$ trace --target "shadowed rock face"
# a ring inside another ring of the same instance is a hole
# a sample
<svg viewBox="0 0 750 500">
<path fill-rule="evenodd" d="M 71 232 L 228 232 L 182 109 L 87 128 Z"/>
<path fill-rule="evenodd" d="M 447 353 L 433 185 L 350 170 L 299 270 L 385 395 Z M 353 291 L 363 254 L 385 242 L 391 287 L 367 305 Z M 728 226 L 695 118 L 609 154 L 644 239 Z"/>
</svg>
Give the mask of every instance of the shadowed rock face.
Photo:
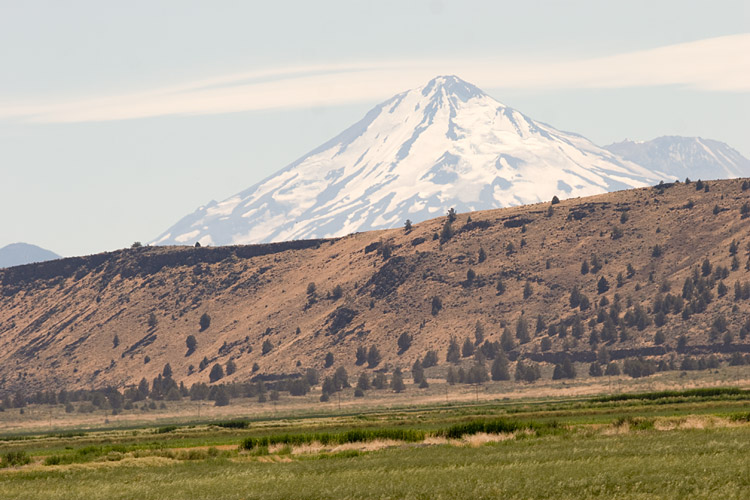
<svg viewBox="0 0 750 500">
<path fill-rule="evenodd" d="M 407 219 L 417 222 L 432 218 L 453 207 L 460 211 L 483 210 L 548 200 L 554 197 L 578 197 L 657 183 L 663 176 L 619 158 L 582 137 L 554 129 L 496 101 L 476 87 L 454 76 L 439 76 L 421 87 L 399 94 L 373 108 L 360 122 L 264 181 L 219 203 L 213 202 L 188 215 L 152 242 L 167 245 L 200 243 L 213 245 L 242 244 L 309 238 L 336 237 L 360 231 L 398 227 Z"/>
<path fill-rule="evenodd" d="M 603 345 L 613 358 L 716 353 L 725 360 L 732 352 L 750 352 L 750 253 L 750 219 L 741 213 L 749 195 L 740 180 L 710 181 L 710 190 L 696 189 L 696 184 L 674 183 L 577 199 L 472 213 L 460 212 L 444 238 L 445 215 L 405 228 L 354 234 L 343 238 L 229 247 L 146 247 L 0 269 L 0 395 L 17 390 L 69 389 L 127 385 L 158 376 L 168 362 L 178 382 L 208 382 L 208 371 L 197 369 L 204 357 L 210 365 L 234 361 L 238 371 L 221 381 L 243 381 L 260 376 L 301 373 L 310 366 L 329 374 L 341 365 L 356 374 L 356 348 L 377 346 L 385 363 L 407 370 L 429 350 L 435 350 L 443 364 L 450 338 L 472 338 L 479 320 L 489 342 L 498 342 L 506 326 L 514 333 L 520 318 L 525 317 L 531 339 L 508 353 L 510 360 L 527 359 L 547 363 L 567 358 L 588 363 Z M 410 349 L 399 354 L 397 339 L 404 332 L 413 338 Z M 588 307 L 570 306 L 574 288 L 587 298 Z M 335 365 L 323 368 L 327 352 L 334 354 Z M 187 352 L 186 337 L 195 336 L 196 348 Z M 201 316 L 210 315 L 210 325 L 201 328 Z M 433 313 L 433 298 L 438 298 L 443 307 Z M 664 335 L 664 343 L 654 344 L 657 330 Z M 535 332 L 540 316 L 546 328 Z M 262 354 L 266 340 L 274 349 Z M 582 274 L 582 262 L 587 261 L 589 272 Z M 677 342 L 685 334 L 686 345 Z"/>
</svg>

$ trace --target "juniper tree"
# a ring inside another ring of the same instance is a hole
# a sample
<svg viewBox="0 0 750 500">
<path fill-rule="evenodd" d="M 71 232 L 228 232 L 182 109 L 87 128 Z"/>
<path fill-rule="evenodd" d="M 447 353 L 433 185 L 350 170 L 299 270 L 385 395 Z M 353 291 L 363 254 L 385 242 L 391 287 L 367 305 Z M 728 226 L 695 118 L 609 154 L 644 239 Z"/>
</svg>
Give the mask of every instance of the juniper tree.
<svg viewBox="0 0 750 500">
<path fill-rule="evenodd" d="M 478 320 L 475 324 L 475 345 L 477 346 L 481 345 L 484 340 L 485 336 L 485 332 L 484 327 L 481 322 Z"/>
<path fill-rule="evenodd" d="M 344 367 L 338 367 L 334 373 L 333 380 L 335 385 L 336 391 L 343 389 L 341 388 L 346 388 L 350 387 L 348 379 L 348 373 Z"/>
<path fill-rule="evenodd" d="M 367 359 L 369 368 L 373 368 L 381 362 L 382 358 L 380 353 L 378 349 L 375 345 L 372 345 L 369 350 Z"/>
<path fill-rule="evenodd" d="M 549 337 L 544 337 L 541 341 L 540 343 L 540 347 L 542 351 L 548 351 L 550 350 L 552 346 L 552 342 L 550 338 Z"/>
<path fill-rule="evenodd" d="M 449 385 L 453 385 L 458 381 L 458 377 L 456 372 L 454 368 L 450 366 L 446 374 L 446 381 Z"/>
<path fill-rule="evenodd" d="M 436 350 L 428 350 L 423 359 L 422 364 L 424 368 L 427 368 L 438 365 L 438 358 Z"/>
<path fill-rule="evenodd" d="M 536 325 L 535 330 L 536 334 L 539 334 L 543 332 L 546 328 L 545 322 L 541 314 L 540 313 L 537 317 Z"/>
<path fill-rule="evenodd" d="M 619 376 L 620 374 L 620 370 L 619 366 L 616 362 L 612 361 L 607 366 L 605 370 L 605 375 L 610 376 Z"/>
<path fill-rule="evenodd" d="M 359 375 L 356 387 L 361 390 L 364 391 L 368 390 L 371 388 L 370 381 L 368 377 L 366 372 L 363 372 Z"/>
<path fill-rule="evenodd" d="M 410 336 L 407 332 L 403 332 L 398 338 L 397 343 L 399 350 L 399 354 L 400 354 L 408 350 L 411 345 L 412 339 L 411 334 Z"/>
<path fill-rule="evenodd" d="M 197 341 L 194 335 L 189 335 L 186 339 L 186 346 L 188 350 L 188 354 L 192 354 L 195 350 L 197 347 Z"/>
<path fill-rule="evenodd" d="M 424 369 L 418 357 L 412 366 L 412 376 L 414 383 L 418 385 L 423 381 L 425 376 L 424 373 Z"/>
<path fill-rule="evenodd" d="M 491 368 L 491 376 L 492 380 L 497 381 L 506 380 L 510 380 L 509 363 L 507 358 L 503 352 L 493 361 Z"/>
<path fill-rule="evenodd" d="M 480 385 L 488 380 L 489 378 L 487 371 L 484 365 L 476 363 L 468 370 L 466 383 Z"/>
<path fill-rule="evenodd" d="M 481 263 L 485 261 L 487 256 L 486 257 L 486 253 L 483 247 L 480 247 L 478 254 L 478 262 Z"/>
<path fill-rule="evenodd" d="M 570 307 L 574 309 L 578 307 L 579 307 L 580 303 L 581 294 L 577 286 L 574 286 L 570 293 L 569 302 Z"/>
<path fill-rule="evenodd" d="M 262 355 L 266 355 L 268 353 L 273 349 L 273 345 L 271 341 L 267 339 L 263 342 L 262 347 Z"/>
<path fill-rule="evenodd" d="M 305 378 L 307 383 L 311 386 L 317 385 L 319 381 L 319 374 L 317 370 L 313 368 L 308 368 L 305 372 Z"/>
<path fill-rule="evenodd" d="M 358 346 L 355 353 L 355 363 L 357 366 L 361 365 L 365 363 L 367 359 L 367 348 L 364 346 Z"/>
<path fill-rule="evenodd" d="M 450 220 L 446 220 L 441 231 L 440 236 L 440 244 L 444 243 L 451 239 L 453 235 L 453 230 L 452 225 Z"/>
<path fill-rule="evenodd" d="M 437 315 L 442 308 L 442 300 L 437 296 L 433 296 L 431 300 L 431 313 L 433 316 Z"/>
<path fill-rule="evenodd" d="M 584 275 L 588 274 L 589 270 L 589 268 L 588 261 L 584 260 L 581 265 L 581 274 Z"/>
<path fill-rule="evenodd" d="M 508 352 L 512 351 L 516 345 L 512 334 L 508 328 L 505 328 L 501 337 L 500 341 L 503 351 Z"/>
<path fill-rule="evenodd" d="M 448 349 L 446 356 L 446 361 L 454 364 L 460 362 L 460 349 L 457 341 L 454 336 L 450 338 Z"/>
<path fill-rule="evenodd" d="M 224 371 L 221 366 L 220 364 L 216 363 L 212 368 L 209 374 L 209 379 L 211 383 L 215 382 L 224 377 Z"/>
<path fill-rule="evenodd" d="M 381 372 L 382 373 L 377 373 L 373 379 L 372 384 L 374 388 L 379 389 L 385 389 L 388 383 L 387 378 L 385 374 Z"/>
<path fill-rule="evenodd" d="M 540 378 L 541 377 L 539 366 L 536 364 L 531 362 L 527 364 L 522 361 L 518 361 L 516 365 L 516 369 L 515 376 L 516 381 L 523 381 L 531 383 Z"/>
<path fill-rule="evenodd" d="M 154 313 L 152 311 L 149 316 L 147 322 L 148 325 L 150 329 L 156 328 L 157 324 L 158 326 L 158 321 Z"/>
<path fill-rule="evenodd" d="M 390 387 L 394 392 L 399 393 L 403 392 L 406 388 L 403 379 L 402 373 L 400 368 L 396 368 L 392 376 Z"/>
<path fill-rule="evenodd" d="M 228 392 L 224 386 L 219 386 L 215 394 L 215 406 L 226 406 L 230 404 L 230 398 Z"/>
<path fill-rule="evenodd" d="M 209 313 L 203 313 L 199 320 L 199 324 L 201 331 L 203 331 L 209 328 L 211 323 L 211 319 L 210 315 L 207 314 Z"/>
<path fill-rule="evenodd" d="M 516 326 L 516 336 L 521 344 L 529 343 L 530 339 L 528 324 L 523 316 L 518 319 Z"/>
<path fill-rule="evenodd" d="M 589 375 L 593 377 L 599 377 L 603 375 L 603 372 L 601 366 L 598 362 L 592 362 L 589 368 Z"/>
<path fill-rule="evenodd" d="M 473 355 L 474 353 L 474 345 L 471 340 L 470 340 L 467 336 L 462 347 L 462 357 L 469 357 Z"/>
</svg>

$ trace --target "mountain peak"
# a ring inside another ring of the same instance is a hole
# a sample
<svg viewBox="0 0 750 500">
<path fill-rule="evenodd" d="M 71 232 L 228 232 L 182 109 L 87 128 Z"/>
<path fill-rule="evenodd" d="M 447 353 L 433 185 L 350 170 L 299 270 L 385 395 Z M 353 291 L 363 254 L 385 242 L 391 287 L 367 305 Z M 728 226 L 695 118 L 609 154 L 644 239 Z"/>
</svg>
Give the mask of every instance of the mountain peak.
<svg viewBox="0 0 750 500">
<path fill-rule="evenodd" d="M 442 75 L 434 78 L 427 83 L 421 90 L 422 95 L 426 97 L 432 95 L 437 96 L 442 94 L 449 97 L 455 97 L 464 102 L 468 102 L 471 98 L 486 97 L 488 96 L 480 89 L 472 84 L 465 81 L 454 75 Z"/>
<path fill-rule="evenodd" d="M 460 212 L 489 209 L 546 201 L 555 196 L 567 198 L 649 185 L 667 178 L 619 158 L 582 137 L 557 130 L 503 105 L 471 84 L 451 74 L 432 78 L 426 85 L 399 94 L 373 108 L 361 121 L 264 181 L 217 204 L 198 208 L 156 239 L 155 244 L 195 244 L 226 245 L 340 236 L 355 232 L 396 227 L 408 219 L 415 223 L 432 218 L 452 208 Z"/>
</svg>

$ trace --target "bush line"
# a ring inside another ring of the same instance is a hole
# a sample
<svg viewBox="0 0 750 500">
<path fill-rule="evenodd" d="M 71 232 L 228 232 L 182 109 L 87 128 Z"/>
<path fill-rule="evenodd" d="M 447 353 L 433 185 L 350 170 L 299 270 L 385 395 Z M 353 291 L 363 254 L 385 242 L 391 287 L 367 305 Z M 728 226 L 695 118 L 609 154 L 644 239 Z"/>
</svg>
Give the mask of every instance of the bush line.
<svg viewBox="0 0 750 500">
<path fill-rule="evenodd" d="M 244 449 L 251 450 L 258 447 L 265 447 L 277 444 L 292 445 L 296 446 L 318 442 L 324 445 L 337 445 L 355 442 L 366 442 L 381 439 L 386 439 L 409 442 L 418 442 L 424 440 L 426 433 L 420 430 L 406 429 L 357 429 L 339 433 L 314 433 L 292 434 L 282 434 L 259 437 L 247 437 L 240 446 Z"/>
<path fill-rule="evenodd" d="M 450 439 L 459 439 L 467 435 L 472 435 L 480 433 L 493 434 L 511 433 L 523 430 L 537 430 L 545 426 L 531 422 L 525 422 L 513 420 L 501 419 L 495 419 L 493 420 L 477 420 L 460 424 L 456 424 L 445 429 L 439 430 L 434 434 L 438 437 L 444 437 Z"/>
<path fill-rule="evenodd" d="M 504 419 L 494 419 L 492 420 L 479 420 L 458 424 L 429 433 L 421 430 L 407 429 L 364 429 L 352 430 L 340 433 L 319 433 L 281 434 L 259 437 L 248 437 L 241 444 L 241 449 L 252 450 L 278 444 L 297 446 L 317 442 L 323 445 L 337 445 L 355 442 L 366 442 L 381 439 L 409 442 L 421 442 L 429 435 L 451 439 L 459 439 L 464 436 L 480 433 L 497 434 L 528 430 L 538 433 L 559 428 L 556 422 L 542 424 L 529 421 L 527 422 Z"/>
<path fill-rule="evenodd" d="M 246 420 L 231 420 L 229 421 L 225 421 L 214 423 L 214 425 L 224 428 L 235 429 L 244 429 L 249 427 L 250 422 Z"/>
<path fill-rule="evenodd" d="M 720 387 L 716 388 L 700 388 L 683 390 L 679 391 L 673 390 L 668 390 L 644 393 L 624 394 L 619 394 L 592 398 L 591 401 L 596 402 L 611 402 L 631 400 L 655 400 L 668 398 L 685 397 L 712 397 L 732 395 L 733 396 L 750 396 L 750 391 L 740 389 L 736 387 Z"/>
</svg>

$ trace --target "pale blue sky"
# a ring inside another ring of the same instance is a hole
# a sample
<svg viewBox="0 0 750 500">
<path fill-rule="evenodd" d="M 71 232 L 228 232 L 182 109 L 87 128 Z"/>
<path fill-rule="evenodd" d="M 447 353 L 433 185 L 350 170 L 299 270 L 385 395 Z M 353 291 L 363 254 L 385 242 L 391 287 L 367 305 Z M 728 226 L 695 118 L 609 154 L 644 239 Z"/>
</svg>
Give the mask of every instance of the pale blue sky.
<svg viewBox="0 0 750 500">
<path fill-rule="evenodd" d="M 695 135 L 724 141 L 750 157 L 747 121 L 750 103 L 750 1 L 542 1 L 530 2 L 421 0 L 411 1 L 222 2 L 156 1 L 0 1 L 0 246 L 23 240 L 69 256 L 126 247 L 135 240 L 148 241 L 200 205 L 228 197 L 280 169 L 361 118 L 368 109 L 394 93 L 424 84 L 432 75 L 450 73 L 467 79 L 504 103 L 560 129 L 577 132 L 601 145 L 624 139 L 649 139 L 662 135 Z"/>
</svg>

